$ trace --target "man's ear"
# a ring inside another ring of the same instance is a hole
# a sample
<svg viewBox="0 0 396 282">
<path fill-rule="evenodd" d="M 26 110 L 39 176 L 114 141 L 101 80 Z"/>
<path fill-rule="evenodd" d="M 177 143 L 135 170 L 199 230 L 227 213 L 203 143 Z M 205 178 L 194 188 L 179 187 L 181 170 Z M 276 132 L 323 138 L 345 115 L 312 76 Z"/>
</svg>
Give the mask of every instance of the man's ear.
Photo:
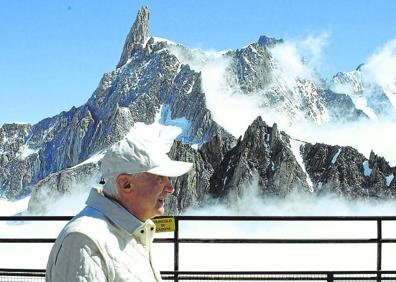
<svg viewBox="0 0 396 282">
<path fill-rule="evenodd" d="M 119 190 L 120 191 L 125 192 L 123 193 L 130 191 L 132 187 L 127 175 L 119 175 L 116 180 L 117 186 Z"/>
</svg>

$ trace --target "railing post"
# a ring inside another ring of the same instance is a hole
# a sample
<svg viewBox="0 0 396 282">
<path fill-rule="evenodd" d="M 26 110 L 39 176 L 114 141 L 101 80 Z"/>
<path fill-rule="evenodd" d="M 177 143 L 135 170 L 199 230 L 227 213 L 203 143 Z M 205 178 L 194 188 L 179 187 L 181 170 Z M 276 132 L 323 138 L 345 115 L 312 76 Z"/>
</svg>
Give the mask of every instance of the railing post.
<svg viewBox="0 0 396 282">
<path fill-rule="evenodd" d="M 328 273 L 327 276 L 327 282 L 334 282 L 334 277 L 333 273 Z"/>
<path fill-rule="evenodd" d="M 174 277 L 174 281 L 177 282 L 179 281 L 178 274 L 177 272 L 179 271 L 179 222 L 177 217 L 175 217 L 175 223 L 174 242 L 174 273 L 175 271 Z"/>
<path fill-rule="evenodd" d="M 383 220 L 379 219 L 377 221 L 377 271 L 381 271 L 382 269 L 382 241 L 381 243 L 382 237 L 382 221 Z M 377 281 L 380 282 L 381 282 L 381 273 L 377 273 Z"/>
</svg>

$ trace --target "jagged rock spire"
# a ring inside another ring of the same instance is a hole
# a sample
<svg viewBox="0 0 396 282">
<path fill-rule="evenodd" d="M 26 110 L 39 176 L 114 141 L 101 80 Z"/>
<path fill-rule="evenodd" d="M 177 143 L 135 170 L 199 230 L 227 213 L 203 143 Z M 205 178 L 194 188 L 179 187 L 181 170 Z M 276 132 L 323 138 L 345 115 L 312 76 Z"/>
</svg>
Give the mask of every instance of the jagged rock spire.
<svg viewBox="0 0 396 282">
<path fill-rule="evenodd" d="M 149 10 L 147 6 L 143 6 L 139 11 L 137 15 L 136 19 L 126 39 L 121 57 L 117 67 L 118 68 L 124 65 L 131 56 L 134 49 L 138 46 L 143 46 L 148 36 L 149 32 Z"/>
</svg>

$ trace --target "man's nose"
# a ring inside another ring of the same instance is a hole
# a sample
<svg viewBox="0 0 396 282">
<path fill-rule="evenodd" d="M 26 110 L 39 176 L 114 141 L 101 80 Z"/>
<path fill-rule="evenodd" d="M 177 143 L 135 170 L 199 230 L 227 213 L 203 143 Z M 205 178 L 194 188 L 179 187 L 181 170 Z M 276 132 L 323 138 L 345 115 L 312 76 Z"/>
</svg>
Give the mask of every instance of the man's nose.
<svg viewBox="0 0 396 282">
<path fill-rule="evenodd" d="M 163 190 L 168 193 L 171 194 L 174 192 L 174 189 L 170 181 L 169 177 L 166 177 L 166 175 L 163 179 L 164 183 L 164 187 Z"/>
</svg>

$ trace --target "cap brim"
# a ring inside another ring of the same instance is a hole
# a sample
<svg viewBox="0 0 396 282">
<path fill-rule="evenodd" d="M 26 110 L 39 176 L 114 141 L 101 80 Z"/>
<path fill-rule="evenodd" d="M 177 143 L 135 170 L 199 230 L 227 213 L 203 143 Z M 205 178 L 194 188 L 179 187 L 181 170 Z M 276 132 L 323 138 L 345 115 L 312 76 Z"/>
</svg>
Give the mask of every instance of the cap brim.
<svg viewBox="0 0 396 282">
<path fill-rule="evenodd" d="M 176 161 L 170 160 L 170 161 L 153 168 L 147 171 L 149 173 L 155 174 L 163 176 L 174 177 L 180 176 L 186 173 L 192 168 L 193 164 L 188 162 Z"/>
</svg>

